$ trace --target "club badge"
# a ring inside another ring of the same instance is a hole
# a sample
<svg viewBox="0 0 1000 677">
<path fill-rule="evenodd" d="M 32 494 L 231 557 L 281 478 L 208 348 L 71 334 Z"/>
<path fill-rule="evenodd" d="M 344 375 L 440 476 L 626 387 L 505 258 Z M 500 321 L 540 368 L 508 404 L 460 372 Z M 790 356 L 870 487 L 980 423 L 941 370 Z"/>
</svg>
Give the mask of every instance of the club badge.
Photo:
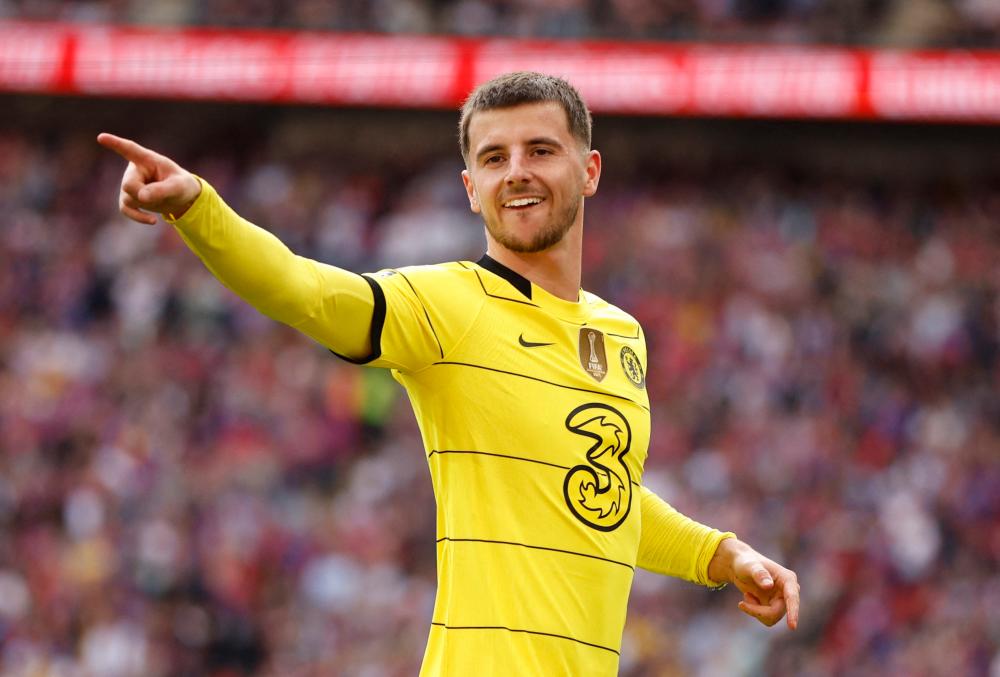
<svg viewBox="0 0 1000 677">
<path fill-rule="evenodd" d="M 641 389 L 645 389 L 645 374 L 640 360 L 635 352 L 626 345 L 621 350 L 620 355 L 620 359 L 622 367 L 627 378 L 632 384 Z"/>
</svg>

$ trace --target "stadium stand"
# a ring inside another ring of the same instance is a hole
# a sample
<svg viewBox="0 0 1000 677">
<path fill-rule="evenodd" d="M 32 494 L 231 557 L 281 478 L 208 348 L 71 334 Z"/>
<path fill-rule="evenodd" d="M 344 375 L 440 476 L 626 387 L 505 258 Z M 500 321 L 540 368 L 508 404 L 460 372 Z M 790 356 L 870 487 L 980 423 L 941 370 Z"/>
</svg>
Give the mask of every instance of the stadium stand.
<svg viewBox="0 0 1000 677">
<path fill-rule="evenodd" d="M 13 676 L 414 675 L 420 663 L 435 588 L 433 502 L 415 426 L 395 384 L 382 373 L 346 366 L 296 333 L 257 315 L 212 279 L 167 226 L 148 228 L 123 221 L 113 204 L 122 164 L 93 143 L 93 132 L 108 125 L 174 155 L 209 179 L 245 216 L 271 228 L 300 253 L 359 270 L 456 256 L 478 258 L 480 227 L 464 205 L 450 114 L 113 101 L 6 96 L 0 124 L 0 530 L 0 673 Z M 688 514 L 736 531 L 797 569 L 804 584 L 803 623 L 797 634 L 764 630 L 735 611 L 735 598 L 639 573 L 622 652 L 622 675 L 999 675 L 1000 604 L 1000 395 L 1000 171 L 991 128 L 598 118 L 595 141 L 607 158 L 601 191 L 589 204 L 585 285 L 634 312 L 647 328 L 654 432 L 645 481 Z"/>
<path fill-rule="evenodd" d="M 1000 47 L 1000 10 L 994 0 L 562 0 L 545 2 L 537 0 L 305 0 L 208 1 L 172 0 L 153 3 L 136 0 L 6 0 L 0 4 L 0 18 L 164 25 L 189 25 L 373 32 L 399 34 L 429 33 L 465 35 L 570 38 L 600 38 L 712 42 L 816 43 L 897 47 Z"/>
</svg>

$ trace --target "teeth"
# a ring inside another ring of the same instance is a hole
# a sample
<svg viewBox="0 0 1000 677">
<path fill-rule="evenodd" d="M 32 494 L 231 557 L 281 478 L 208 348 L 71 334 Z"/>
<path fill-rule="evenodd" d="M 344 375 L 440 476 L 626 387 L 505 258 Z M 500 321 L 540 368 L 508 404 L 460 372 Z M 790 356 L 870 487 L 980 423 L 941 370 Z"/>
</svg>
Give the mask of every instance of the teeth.
<svg viewBox="0 0 1000 677">
<path fill-rule="evenodd" d="M 522 198 L 511 200 L 503 204 L 506 207 L 521 207 L 540 203 L 543 199 L 536 197 L 530 197 L 526 198 Z"/>
</svg>

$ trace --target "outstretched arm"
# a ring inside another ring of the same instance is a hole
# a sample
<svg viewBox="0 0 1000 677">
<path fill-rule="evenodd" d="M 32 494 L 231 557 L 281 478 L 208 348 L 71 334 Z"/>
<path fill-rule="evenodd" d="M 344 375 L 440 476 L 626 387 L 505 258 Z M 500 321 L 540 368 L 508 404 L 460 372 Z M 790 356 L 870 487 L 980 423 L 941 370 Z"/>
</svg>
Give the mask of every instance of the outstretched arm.
<svg viewBox="0 0 1000 677">
<path fill-rule="evenodd" d="M 220 281 L 264 314 L 294 327 L 341 355 L 360 360 L 369 354 L 374 301 L 371 283 L 359 275 L 296 255 L 273 235 L 241 218 L 223 202 L 211 187 L 170 159 L 129 140 L 109 134 L 100 134 L 97 141 L 125 158 L 129 163 L 122 180 L 119 203 L 121 213 L 140 223 L 155 225 L 158 212 L 174 224 L 182 238 Z"/>
</svg>

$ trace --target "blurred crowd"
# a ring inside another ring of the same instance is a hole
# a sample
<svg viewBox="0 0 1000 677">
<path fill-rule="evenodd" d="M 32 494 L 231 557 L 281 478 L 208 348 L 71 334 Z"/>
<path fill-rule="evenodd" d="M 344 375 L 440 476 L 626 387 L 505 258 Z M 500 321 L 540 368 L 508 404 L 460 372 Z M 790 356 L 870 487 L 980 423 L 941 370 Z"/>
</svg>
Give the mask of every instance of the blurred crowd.
<svg viewBox="0 0 1000 677">
<path fill-rule="evenodd" d="M 826 43 L 858 45 L 980 47 L 1000 47 L 1000 4 L 993 0 L 373 0 L 157 0 L 0 0 L 0 17 L 92 22 L 112 22 L 163 25 L 194 25 L 399 33 L 432 33 L 534 37 L 727 42 Z"/>
<path fill-rule="evenodd" d="M 11 125 L 0 128 L 0 669 L 8 677 L 332 677 L 412 677 L 422 658 L 435 591 L 433 494 L 406 397 L 385 373 L 347 365 L 296 332 L 257 314 L 212 278 L 168 225 L 140 226 L 116 214 L 115 203 L 123 163 L 81 132 L 31 133 Z M 607 174 L 588 207 L 585 287 L 630 310 L 646 327 L 654 433 L 644 482 L 689 515 L 738 535 L 799 572 L 804 596 L 800 630 L 765 629 L 738 612 L 735 591 L 714 592 L 639 571 L 634 584 L 621 661 L 623 677 L 702 676 L 966 675 L 1000 677 L 1000 175 L 964 182 L 854 178 L 786 171 L 763 162 L 711 168 L 640 168 L 629 178 Z M 204 147 L 200 157 L 183 158 L 245 216 L 273 231 L 299 253 L 357 270 L 481 255 L 481 226 L 466 207 L 455 148 L 427 157 L 395 157 L 395 175 L 349 159 L 281 153 L 273 131 L 259 130 L 239 147 Z"/>
</svg>

